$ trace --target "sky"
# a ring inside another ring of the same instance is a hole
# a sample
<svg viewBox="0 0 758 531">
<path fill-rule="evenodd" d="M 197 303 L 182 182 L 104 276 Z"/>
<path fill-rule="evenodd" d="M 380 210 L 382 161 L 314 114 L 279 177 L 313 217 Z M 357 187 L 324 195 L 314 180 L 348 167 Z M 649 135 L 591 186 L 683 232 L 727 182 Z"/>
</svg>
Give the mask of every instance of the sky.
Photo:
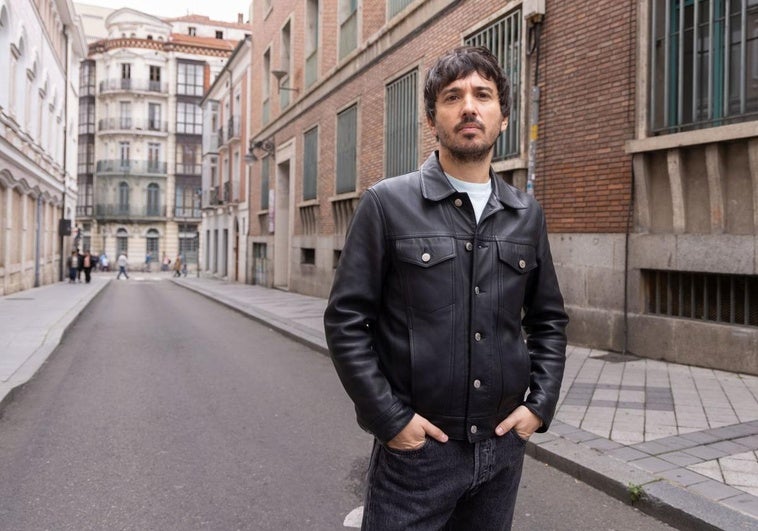
<svg viewBox="0 0 758 531">
<path fill-rule="evenodd" d="M 250 0 L 73 0 L 81 3 L 117 9 L 123 7 L 129 7 L 153 15 L 161 17 L 177 17 L 192 14 L 206 15 L 213 19 L 228 22 L 237 22 L 237 13 L 244 13 L 244 20 L 247 20 Z"/>
</svg>

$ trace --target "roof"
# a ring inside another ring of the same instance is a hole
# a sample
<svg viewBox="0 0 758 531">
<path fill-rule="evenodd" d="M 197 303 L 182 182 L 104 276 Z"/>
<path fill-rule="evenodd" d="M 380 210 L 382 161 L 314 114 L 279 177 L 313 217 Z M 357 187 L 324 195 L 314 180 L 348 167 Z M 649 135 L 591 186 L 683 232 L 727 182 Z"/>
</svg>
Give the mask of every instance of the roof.
<svg viewBox="0 0 758 531">
<path fill-rule="evenodd" d="M 221 21 L 210 19 L 210 17 L 204 15 L 190 14 L 185 16 L 172 18 L 162 18 L 166 22 L 184 22 L 202 24 L 225 27 L 234 28 L 244 30 L 250 30 L 250 23 L 241 23 Z"/>
</svg>

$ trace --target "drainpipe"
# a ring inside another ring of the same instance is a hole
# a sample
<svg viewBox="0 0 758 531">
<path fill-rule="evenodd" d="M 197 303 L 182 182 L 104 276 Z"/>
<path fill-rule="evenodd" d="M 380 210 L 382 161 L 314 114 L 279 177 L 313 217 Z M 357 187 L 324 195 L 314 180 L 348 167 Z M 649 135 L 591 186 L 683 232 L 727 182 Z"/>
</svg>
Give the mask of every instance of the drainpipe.
<svg viewBox="0 0 758 531">
<path fill-rule="evenodd" d="M 66 145 L 67 141 L 68 105 L 69 79 L 69 33 L 66 25 L 63 29 L 64 39 L 64 72 L 65 84 L 63 100 L 64 108 L 64 130 L 62 142 L 63 142 L 63 166 L 62 170 L 63 184 L 61 220 L 65 219 L 66 210 L 67 182 L 67 175 L 66 171 L 67 165 L 67 152 Z M 64 277 L 64 252 L 63 248 L 64 242 L 64 237 L 61 230 L 59 230 L 59 247 L 60 251 L 59 272 L 59 281 L 63 281 Z"/>
<path fill-rule="evenodd" d="M 529 142 L 528 147 L 528 161 L 526 191 L 529 195 L 534 195 L 534 183 L 536 179 L 536 164 L 538 133 L 540 89 L 538 83 L 539 76 L 540 46 L 540 40 L 542 21 L 542 15 L 535 15 L 530 19 L 529 36 L 530 45 L 527 51 L 528 56 L 534 55 L 535 59 L 534 78 L 530 92 Z"/>
<path fill-rule="evenodd" d="M 36 216 L 35 251 L 34 285 L 34 287 L 40 287 L 40 249 L 41 227 L 41 201 L 42 197 L 40 193 L 37 197 L 36 206 Z"/>
</svg>

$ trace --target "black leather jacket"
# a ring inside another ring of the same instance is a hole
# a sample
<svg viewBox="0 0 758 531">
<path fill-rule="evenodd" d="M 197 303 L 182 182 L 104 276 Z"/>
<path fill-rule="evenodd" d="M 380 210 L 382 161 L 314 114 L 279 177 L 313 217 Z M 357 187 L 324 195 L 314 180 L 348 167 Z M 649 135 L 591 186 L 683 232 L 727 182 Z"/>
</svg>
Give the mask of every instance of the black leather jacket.
<svg viewBox="0 0 758 531">
<path fill-rule="evenodd" d="M 339 377 L 355 405 L 359 424 L 385 443 L 406 427 L 415 411 L 455 439 L 477 441 L 492 437 L 497 424 L 522 403 L 542 419 L 541 432 L 546 430 L 554 414 L 565 362 L 567 318 L 552 262 L 543 213 L 538 203 L 491 172 L 493 192 L 478 225 L 467 194 L 458 193 L 449 183 L 434 153 L 417 172 L 387 179 L 368 189 L 359 202 L 340 258 L 324 319 L 327 343 Z"/>
</svg>

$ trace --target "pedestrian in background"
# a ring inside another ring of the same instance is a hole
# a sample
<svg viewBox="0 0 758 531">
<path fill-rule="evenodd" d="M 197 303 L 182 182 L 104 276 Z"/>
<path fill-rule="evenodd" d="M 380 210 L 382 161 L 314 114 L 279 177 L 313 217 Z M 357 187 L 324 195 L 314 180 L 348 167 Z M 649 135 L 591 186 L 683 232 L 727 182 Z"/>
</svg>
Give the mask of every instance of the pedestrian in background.
<svg viewBox="0 0 758 531">
<path fill-rule="evenodd" d="M 169 271 L 169 267 L 171 262 L 170 258 L 168 257 L 166 253 L 164 253 L 161 266 L 161 271 Z"/>
<path fill-rule="evenodd" d="M 127 257 L 125 253 L 121 253 L 118 257 L 117 262 L 118 268 L 119 266 L 119 271 L 117 276 L 117 280 L 121 278 L 122 273 L 128 280 L 129 277 L 127 273 L 127 269 L 128 261 Z"/>
<path fill-rule="evenodd" d="M 174 277 L 180 277 L 181 275 L 182 268 L 183 264 L 183 262 L 181 254 L 180 254 L 176 256 L 173 267 L 174 273 Z"/>
<path fill-rule="evenodd" d="M 78 247 L 76 248 L 77 254 L 77 279 L 76 277 L 77 282 L 81 282 L 82 280 L 82 273 L 84 269 L 84 256 L 85 255 L 80 252 Z"/>
<path fill-rule="evenodd" d="M 476 530 L 510 529 L 527 440 L 535 431 L 546 432 L 556 408 L 565 361 L 567 318 L 552 261 L 542 208 L 531 196 L 509 185 L 490 168 L 495 141 L 507 126 L 510 109 L 508 81 L 495 56 L 485 48 L 462 47 L 442 56 L 426 75 L 424 98 L 427 122 L 439 146 L 418 171 L 379 182 L 364 193 L 354 215 L 338 265 L 324 320 L 327 342 L 336 370 L 355 406 L 359 424 L 376 437 L 369 467 L 362 528 L 368 530 L 443 529 Z"/>
<path fill-rule="evenodd" d="M 78 266 L 79 259 L 78 258 L 78 252 L 74 249 L 66 261 L 66 264 L 68 268 L 69 283 L 75 283 L 77 278 Z"/>
<path fill-rule="evenodd" d="M 146 253 L 145 262 L 145 271 L 150 273 L 151 269 L 152 255 L 150 251 Z"/>
<path fill-rule="evenodd" d="M 93 265 L 93 259 L 89 250 L 85 250 L 82 260 L 83 270 L 85 277 L 85 282 L 90 284 L 91 278 L 91 272 Z"/>
</svg>

